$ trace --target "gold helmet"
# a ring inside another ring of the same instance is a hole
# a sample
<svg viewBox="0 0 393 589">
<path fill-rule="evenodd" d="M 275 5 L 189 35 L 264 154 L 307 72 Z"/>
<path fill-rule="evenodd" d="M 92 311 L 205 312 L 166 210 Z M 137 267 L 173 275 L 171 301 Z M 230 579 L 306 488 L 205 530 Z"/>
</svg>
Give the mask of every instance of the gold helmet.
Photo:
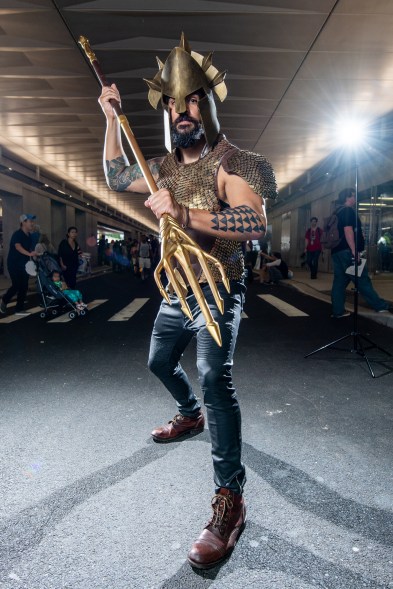
<svg viewBox="0 0 393 589">
<path fill-rule="evenodd" d="M 204 95 L 198 103 L 206 140 L 209 146 L 213 145 L 219 133 L 220 129 L 212 89 L 216 94 L 222 103 L 226 99 L 227 91 L 224 80 L 226 72 L 219 72 L 212 64 L 212 53 L 204 57 L 200 54 L 193 51 L 182 32 L 180 45 L 172 50 L 164 63 L 157 57 L 159 70 L 152 80 L 145 79 L 149 87 L 148 99 L 151 105 L 156 109 L 160 100 L 164 108 L 165 130 L 165 144 L 168 150 L 171 151 L 170 129 L 168 110 L 165 97 L 174 98 L 177 112 L 181 113 L 186 112 L 186 97 L 200 90 L 204 90 Z"/>
</svg>

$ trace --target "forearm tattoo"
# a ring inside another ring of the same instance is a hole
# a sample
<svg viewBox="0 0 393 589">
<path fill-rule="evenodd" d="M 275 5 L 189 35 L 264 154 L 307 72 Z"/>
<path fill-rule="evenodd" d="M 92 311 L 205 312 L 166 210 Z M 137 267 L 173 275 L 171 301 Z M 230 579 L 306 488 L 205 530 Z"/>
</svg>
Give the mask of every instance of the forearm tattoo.
<svg viewBox="0 0 393 589">
<path fill-rule="evenodd" d="M 141 177 L 142 173 L 137 163 L 132 166 L 127 166 L 123 156 L 119 156 L 118 158 L 111 160 L 106 160 L 106 176 L 108 185 L 112 190 L 123 191 L 135 180 Z"/>
<path fill-rule="evenodd" d="M 249 206 L 237 206 L 239 207 L 229 208 L 221 212 L 211 214 L 212 229 L 218 231 L 246 233 L 251 233 L 255 232 L 259 233 L 265 231 L 265 227 L 261 220 L 260 216 Z"/>
<path fill-rule="evenodd" d="M 143 177 L 142 171 L 138 164 L 135 164 L 131 166 L 126 164 L 125 158 L 122 155 L 117 158 L 112 160 L 106 160 L 106 176 L 108 185 L 112 190 L 119 191 L 125 191 L 134 181 Z M 160 167 L 161 159 L 154 159 L 147 162 L 151 172 L 154 178 L 157 178 Z"/>
</svg>

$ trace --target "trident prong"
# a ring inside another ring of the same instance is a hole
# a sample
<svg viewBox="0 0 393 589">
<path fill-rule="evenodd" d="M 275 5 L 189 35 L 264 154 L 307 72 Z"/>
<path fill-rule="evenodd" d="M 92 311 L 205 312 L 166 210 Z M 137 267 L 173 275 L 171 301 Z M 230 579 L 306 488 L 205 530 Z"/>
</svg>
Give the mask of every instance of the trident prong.
<svg viewBox="0 0 393 589">
<path fill-rule="evenodd" d="M 165 214 L 161 217 L 160 228 L 162 241 L 161 250 L 161 260 L 154 273 L 154 277 L 161 294 L 170 305 L 170 299 L 161 282 L 160 274 L 163 269 L 166 271 L 172 287 L 179 299 L 183 311 L 192 321 L 193 317 L 186 300 L 186 294 L 183 286 L 179 281 L 177 274 L 171 263 L 171 259 L 175 257 L 182 269 L 196 298 L 206 322 L 206 327 L 218 345 L 222 346 L 222 341 L 218 323 L 214 320 L 190 261 L 190 253 L 196 256 L 205 274 L 216 303 L 222 314 L 224 310 L 223 302 L 207 262 L 211 262 L 220 272 L 225 287 L 229 293 L 229 283 L 222 265 L 217 259 L 202 250 L 196 243 L 180 226 L 171 216 Z"/>
</svg>

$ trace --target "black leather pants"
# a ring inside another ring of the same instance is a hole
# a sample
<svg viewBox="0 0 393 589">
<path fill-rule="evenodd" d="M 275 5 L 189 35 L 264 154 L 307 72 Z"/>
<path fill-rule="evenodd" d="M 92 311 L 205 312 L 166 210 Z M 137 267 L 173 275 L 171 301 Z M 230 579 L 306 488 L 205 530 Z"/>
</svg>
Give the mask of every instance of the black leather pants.
<svg viewBox="0 0 393 589">
<path fill-rule="evenodd" d="M 197 341 L 197 365 L 200 385 L 203 393 L 212 445 L 212 455 L 216 486 L 228 488 L 238 493 L 242 492 L 245 481 L 245 469 L 241 459 L 241 416 L 235 389 L 232 382 L 232 371 L 233 357 L 246 290 L 243 282 L 231 282 L 231 294 L 227 292 L 222 284 L 218 284 L 220 294 L 224 301 L 224 315 L 220 314 L 208 285 L 202 288 L 214 318 L 219 323 L 222 340 L 222 347 L 218 346 L 206 328 L 204 318 L 196 302 L 194 294 L 190 294 L 187 298 L 194 320 L 190 321 L 183 313 L 176 295 L 171 296 L 171 306 L 163 301 L 155 321 L 151 341 L 149 359 L 149 368 L 162 382 L 176 400 L 179 412 L 185 416 L 192 417 L 199 412 L 200 406 L 189 380 L 180 363 L 180 358 L 195 333 Z"/>
</svg>

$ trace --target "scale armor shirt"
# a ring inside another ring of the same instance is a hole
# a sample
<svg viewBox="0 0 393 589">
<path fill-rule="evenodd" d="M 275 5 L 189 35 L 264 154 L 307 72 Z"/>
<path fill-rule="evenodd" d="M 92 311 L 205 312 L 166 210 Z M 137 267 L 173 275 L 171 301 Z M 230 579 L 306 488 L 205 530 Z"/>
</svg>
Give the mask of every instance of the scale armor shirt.
<svg viewBox="0 0 393 589">
<path fill-rule="evenodd" d="M 263 198 L 277 198 L 276 183 L 273 170 L 269 162 L 261 155 L 238 149 L 222 137 L 215 146 L 197 161 L 190 164 L 180 164 L 175 152 L 167 155 L 160 166 L 158 187 L 168 189 L 177 202 L 192 209 L 199 209 L 217 212 L 223 210 L 223 204 L 217 196 L 217 174 L 221 164 L 225 171 L 242 177 L 256 194 Z M 192 238 L 207 252 L 219 260 L 222 264 L 229 280 L 241 280 L 244 273 L 244 257 L 242 243 L 237 241 L 208 236 L 188 230 Z M 221 276 L 219 271 L 216 267 L 209 263 L 211 269 L 216 282 L 221 282 Z M 199 267 L 195 269 L 200 282 L 207 282 Z"/>
</svg>

